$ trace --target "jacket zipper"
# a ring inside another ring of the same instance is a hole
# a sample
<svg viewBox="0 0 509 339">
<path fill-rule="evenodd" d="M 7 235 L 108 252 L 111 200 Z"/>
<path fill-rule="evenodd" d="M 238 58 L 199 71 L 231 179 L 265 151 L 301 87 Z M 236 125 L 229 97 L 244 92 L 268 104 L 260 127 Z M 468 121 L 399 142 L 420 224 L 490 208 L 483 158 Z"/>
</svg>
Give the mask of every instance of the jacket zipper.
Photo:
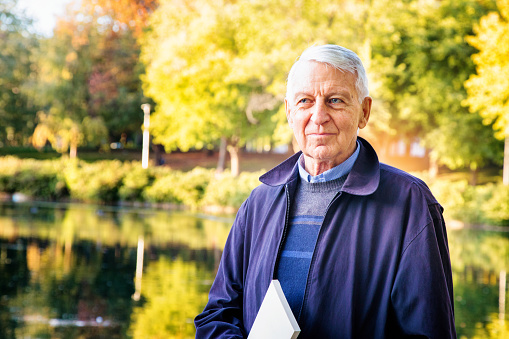
<svg viewBox="0 0 509 339">
<path fill-rule="evenodd" d="M 290 200 L 288 184 L 285 184 L 285 191 L 287 203 L 286 210 L 285 218 L 285 222 L 283 232 L 279 243 L 278 252 L 277 250 L 272 278 L 273 279 L 277 278 L 276 277 L 276 273 L 278 268 L 279 262 L 279 257 L 285 240 L 288 227 L 288 222 L 290 206 Z"/>
<path fill-rule="evenodd" d="M 319 231 L 311 260 L 310 267 L 309 267 L 307 279 L 305 288 L 305 292 L 299 313 L 297 319 L 299 321 L 300 321 L 300 317 L 301 315 L 308 298 L 311 273 L 315 263 L 316 259 L 316 248 L 318 247 L 323 228 L 324 223 L 330 208 L 335 201 L 341 196 L 342 192 L 340 191 L 332 200 L 329 204 L 326 210 L 325 216 Z"/>
</svg>

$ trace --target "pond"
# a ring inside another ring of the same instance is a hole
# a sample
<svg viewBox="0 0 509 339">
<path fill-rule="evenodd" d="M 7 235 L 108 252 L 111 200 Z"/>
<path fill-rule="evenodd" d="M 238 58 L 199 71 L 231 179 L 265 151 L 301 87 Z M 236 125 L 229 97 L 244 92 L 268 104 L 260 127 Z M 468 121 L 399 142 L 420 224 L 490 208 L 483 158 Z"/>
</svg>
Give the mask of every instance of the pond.
<svg viewBox="0 0 509 339">
<path fill-rule="evenodd" d="M 0 208 L 0 338 L 194 338 L 193 317 L 201 311 L 207 300 L 207 293 L 214 278 L 233 217 L 223 217 L 177 212 L 66 204 L 2 204 Z M 449 237 L 455 287 L 456 324 L 459 338 L 509 338 L 506 290 L 502 286 L 509 270 L 509 233 L 472 230 L 449 230 Z"/>
</svg>

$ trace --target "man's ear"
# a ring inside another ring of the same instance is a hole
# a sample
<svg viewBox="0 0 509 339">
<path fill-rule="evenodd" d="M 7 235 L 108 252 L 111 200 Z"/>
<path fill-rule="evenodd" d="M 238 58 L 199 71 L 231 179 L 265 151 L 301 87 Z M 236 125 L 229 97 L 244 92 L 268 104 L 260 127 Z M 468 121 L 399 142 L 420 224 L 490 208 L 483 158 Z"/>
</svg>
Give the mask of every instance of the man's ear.
<svg viewBox="0 0 509 339">
<path fill-rule="evenodd" d="M 358 126 L 362 130 L 367 124 L 369 120 L 371 109 L 372 102 L 372 98 L 368 96 L 366 97 L 365 97 L 361 105 L 362 111 L 362 115 L 360 118 Z"/>
<path fill-rule="evenodd" d="M 293 128 L 292 123 L 293 125 L 293 119 L 291 115 L 291 112 L 290 105 L 287 99 L 285 97 L 285 109 L 287 120 L 289 124 L 290 127 Z"/>
</svg>

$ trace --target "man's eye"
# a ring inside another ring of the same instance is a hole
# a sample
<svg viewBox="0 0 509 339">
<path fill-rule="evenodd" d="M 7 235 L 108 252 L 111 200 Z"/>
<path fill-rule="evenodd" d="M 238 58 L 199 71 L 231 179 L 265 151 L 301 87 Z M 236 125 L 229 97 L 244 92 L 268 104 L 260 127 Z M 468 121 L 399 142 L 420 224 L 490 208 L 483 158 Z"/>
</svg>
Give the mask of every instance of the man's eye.
<svg viewBox="0 0 509 339">
<path fill-rule="evenodd" d="M 343 102 L 341 99 L 337 98 L 332 98 L 331 97 L 330 102 L 334 104 L 338 104 Z"/>
<path fill-rule="evenodd" d="M 309 99 L 305 98 L 303 98 L 299 100 L 298 103 L 304 103 L 302 104 L 309 103 Z"/>
</svg>

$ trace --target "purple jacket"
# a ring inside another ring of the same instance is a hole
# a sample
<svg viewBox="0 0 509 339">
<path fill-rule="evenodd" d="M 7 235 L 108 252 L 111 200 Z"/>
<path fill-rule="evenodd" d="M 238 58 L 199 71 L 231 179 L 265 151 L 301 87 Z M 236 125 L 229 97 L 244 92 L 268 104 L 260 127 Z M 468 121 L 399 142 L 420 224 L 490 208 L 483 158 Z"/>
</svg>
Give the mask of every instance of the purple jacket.
<svg viewBox="0 0 509 339">
<path fill-rule="evenodd" d="M 298 321 L 302 331 L 299 338 L 397 338 L 401 337 L 444 338 L 455 338 L 452 277 L 445 224 L 442 215 L 442 209 L 424 182 L 402 171 L 378 162 L 377 155 L 367 141 L 360 138 L 361 144 L 360 154 L 342 189 L 331 202 L 320 231 L 310 267 L 301 315 Z M 287 229 L 289 208 L 298 178 L 297 160 L 300 152 L 260 177 L 262 184 L 255 189 L 239 210 L 225 246 L 218 272 L 210 291 L 208 303 L 203 312 L 195 318 L 196 338 L 245 338 L 250 330 L 267 289 L 277 270 L 277 261 Z"/>
</svg>

